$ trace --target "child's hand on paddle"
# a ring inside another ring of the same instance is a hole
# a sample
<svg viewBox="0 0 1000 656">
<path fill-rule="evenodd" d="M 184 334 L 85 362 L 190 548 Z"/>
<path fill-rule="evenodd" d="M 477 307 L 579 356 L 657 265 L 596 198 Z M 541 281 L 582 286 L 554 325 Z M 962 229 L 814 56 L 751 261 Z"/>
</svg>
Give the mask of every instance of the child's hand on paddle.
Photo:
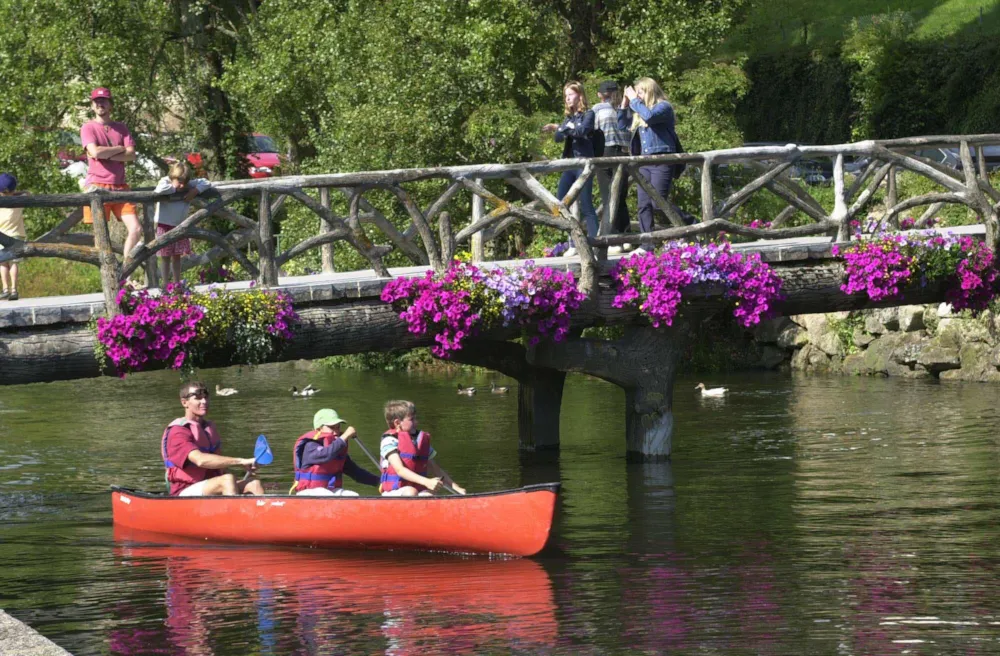
<svg viewBox="0 0 1000 656">
<path fill-rule="evenodd" d="M 353 426 L 349 426 L 340 437 L 345 441 L 354 437 L 356 437 L 357 433 L 355 428 Z"/>
<path fill-rule="evenodd" d="M 451 483 L 451 487 L 457 492 L 462 495 L 466 495 L 466 489 L 459 485 L 453 481 Z"/>
<path fill-rule="evenodd" d="M 440 487 L 441 483 L 441 477 L 435 477 L 427 479 L 427 483 L 424 485 L 431 491 L 435 491 Z"/>
</svg>

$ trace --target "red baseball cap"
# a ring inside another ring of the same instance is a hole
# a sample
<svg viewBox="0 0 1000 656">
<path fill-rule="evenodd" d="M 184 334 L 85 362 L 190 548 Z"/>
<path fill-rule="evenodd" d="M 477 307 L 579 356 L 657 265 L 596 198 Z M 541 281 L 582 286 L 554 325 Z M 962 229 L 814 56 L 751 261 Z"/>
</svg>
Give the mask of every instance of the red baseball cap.
<svg viewBox="0 0 1000 656">
<path fill-rule="evenodd" d="M 110 100 L 112 99 L 111 93 L 109 89 L 103 87 L 92 89 L 90 97 L 91 100 L 94 100 L 98 98 L 106 98 Z"/>
</svg>

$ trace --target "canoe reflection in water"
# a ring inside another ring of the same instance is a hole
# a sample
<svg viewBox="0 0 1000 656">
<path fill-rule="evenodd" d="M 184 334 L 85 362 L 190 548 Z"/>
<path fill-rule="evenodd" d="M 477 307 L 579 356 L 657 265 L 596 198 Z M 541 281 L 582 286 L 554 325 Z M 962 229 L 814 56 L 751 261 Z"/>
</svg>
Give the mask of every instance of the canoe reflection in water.
<svg viewBox="0 0 1000 656">
<path fill-rule="evenodd" d="M 166 635 L 152 636 L 115 631 L 110 642 L 112 654 L 132 654 L 137 641 L 147 643 L 148 653 L 208 655 L 244 644 L 240 653 L 284 654 L 379 653 L 396 655 L 422 653 L 470 653 L 550 650 L 556 643 L 558 630 L 551 581 L 539 563 L 524 559 L 504 560 L 407 553 L 347 554 L 299 549 L 283 549 L 177 546 L 151 546 L 125 541 L 116 529 L 116 562 L 122 566 L 142 569 L 136 576 L 166 579 Z M 127 538 L 140 539 L 133 530 Z M 234 633 L 235 624 L 246 628 Z"/>
</svg>

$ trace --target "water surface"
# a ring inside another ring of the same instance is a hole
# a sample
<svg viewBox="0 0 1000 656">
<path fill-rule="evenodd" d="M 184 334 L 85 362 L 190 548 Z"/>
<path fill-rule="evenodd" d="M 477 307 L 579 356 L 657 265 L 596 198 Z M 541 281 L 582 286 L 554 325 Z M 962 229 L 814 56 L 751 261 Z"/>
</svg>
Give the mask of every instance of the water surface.
<svg viewBox="0 0 1000 656">
<path fill-rule="evenodd" d="M 211 416 L 220 424 L 227 454 L 249 454 L 257 433 L 267 433 L 277 457 L 262 478 L 288 489 L 291 445 L 319 407 L 331 406 L 354 425 L 370 450 L 378 445 L 385 399 L 413 399 L 446 469 L 473 492 L 557 480 L 564 486 L 552 543 L 538 559 L 508 560 L 411 553 L 349 553 L 299 549 L 148 547 L 114 542 L 108 488 L 112 483 L 159 490 L 164 483 L 157 445 L 164 425 L 178 413 L 176 374 L 165 372 L 130 377 L 0 388 L 0 605 L 75 654 L 367 654 L 465 653 L 1000 654 L 1000 617 L 997 398 L 997 386 L 898 380 L 751 375 L 704 381 L 732 390 L 724 401 L 700 400 L 690 379 L 677 384 L 675 452 L 671 466 L 625 463 L 621 390 L 592 378 L 570 377 L 563 406 L 562 449 L 557 458 L 524 458 L 516 448 L 516 394 L 458 397 L 455 382 L 489 387 L 490 377 L 395 373 L 311 372 L 288 366 L 207 372 L 206 382 L 239 388 L 238 396 L 212 400 Z M 310 382 L 323 390 L 315 399 L 293 399 L 286 389 Z"/>
</svg>

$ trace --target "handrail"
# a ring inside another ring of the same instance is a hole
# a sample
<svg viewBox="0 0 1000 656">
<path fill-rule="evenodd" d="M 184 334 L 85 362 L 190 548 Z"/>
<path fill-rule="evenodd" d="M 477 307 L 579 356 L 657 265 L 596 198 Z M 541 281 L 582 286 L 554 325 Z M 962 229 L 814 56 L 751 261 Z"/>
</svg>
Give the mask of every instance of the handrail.
<svg viewBox="0 0 1000 656">
<path fill-rule="evenodd" d="M 187 236 L 214 244 L 210 253 L 187 258 L 188 264 L 202 263 L 225 254 L 235 259 L 263 285 L 276 285 L 280 265 L 310 249 L 324 249 L 323 266 L 332 271 L 332 244 L 342 240 L 365 258 L 374 272 L 388 276 L 384 256 L 396 249 L 415 263 L 443 270 L 457 245 L 471 241 L 476 256 L 482 257 L 483 242 L 494 239 L 517 220 L 552 227 L 567 232 L 577 246 L 581 261 L 580 289 L 590 294 L 595 288 L 597 262 L 609 246 L 640 239 L 654 243 L 721 232 L 759 239 L 777 239 L 827 234 L 844 240 L 849 234 L 849 224 L 884 184 L 887 190 L 885 218 L 892 223 L 902 210 L 930 206 L 918 223 L 924 223 L 945 203 L 963 204 L 976 212 L 986 226 L 987 244 L 997 245 L 1000 194 L 989 182 L 982 145 L 1000 144 L 1000 134 L 938 135 L 831 145 L 773 145 L 747 146 L 694 153 L 548 160 L 510 164 L 486 164 L 304 175 L 214 182 L 213 189 L 194 200 L 196 210 L 171 232 L 156 238 L 151 225 L 152 203 L 180 200 L 183 194 L 158 194 L 150 190 L 114 192 L 99 189 L 77 194 L 43 194 L 0 197 L 0 208 L 92 208 L 95 218 L 103 215 L 103 203 L 126 202 L 142 204 L 146 240 L 118 262 L 104 222 L 95 220 L 95 235 L 66 234 L 81 219 L 77 211 L 39 240 L 26 242 L 0 234 L 0 262 L 23 257 L 56 257 L 99 265 L 108 314 L 117 313 L 115 297 L 122 281 L 143 264 L 154 275 L 157 250 Z M 598 169 L 615 170 L 613 186 L 621 184 L 626 170 L 637 179 L 638 166 L 682 163 L 702 168 L 700 222 L 686 226 L 675 206 L 640 179 L 656 206 L 670 218 L 670 226 L 644 235 L 610 235 L 605 224 L 597 237 L 588 238 L 569 207 Z M 275 253 L 272 216 L 286 200 L 298 202 L 319 218 L 319 233 Z M 797 161 L 818 158 L 833 159 L 834 209 L 829 211 L 788 174 Z M 788 203 L 769 228 L 751 228 L 733 220 L 740 206 L 764 189 Z M 711 171 L 734 162 L 754 172 L 755 178 L 721 201 L 717 199 Z M 900 200 L 895 182 L 898 170 L 912 171 L 942 187 L 943 191 Z M 409 227 L 399 230 L 364 196 L 376 190 L 388 191 L 411 221 Z M 537 177 L 571 170 L 582 172 L 565 198 L 559 201 Z M 962 159 L 961 171 L 915 155 L 922 148 L 957 146 Z M 437 179 L 446 186 L 424 210 L 404 185 Z M 226 235 L 200 226 L 210 215 L 226 219 L 239 227 Z M 257 197 L 257 218 L 246 217 L 232 208 L 234 201 Z M 864 157 L 869 163 L 846 185 L 845 158 Z M 336 189 L 347 199 L 347 215 L 339 215 L 330 205 L 330 189 Z M 810 224 L 784 228 L 781 224 L 798 211 L 812 220 Z M 472 223 L 455 226 L 449 211 L 458 208 Z M 255 265 L 239 249 L 250 244 L 259 256 Z M 374 244 L 363 225 L 374 226 L 384 243 Z M 497 194 L 487 188 L 486 181 L 501 182 L 506 190 Z"/>
</svg>

